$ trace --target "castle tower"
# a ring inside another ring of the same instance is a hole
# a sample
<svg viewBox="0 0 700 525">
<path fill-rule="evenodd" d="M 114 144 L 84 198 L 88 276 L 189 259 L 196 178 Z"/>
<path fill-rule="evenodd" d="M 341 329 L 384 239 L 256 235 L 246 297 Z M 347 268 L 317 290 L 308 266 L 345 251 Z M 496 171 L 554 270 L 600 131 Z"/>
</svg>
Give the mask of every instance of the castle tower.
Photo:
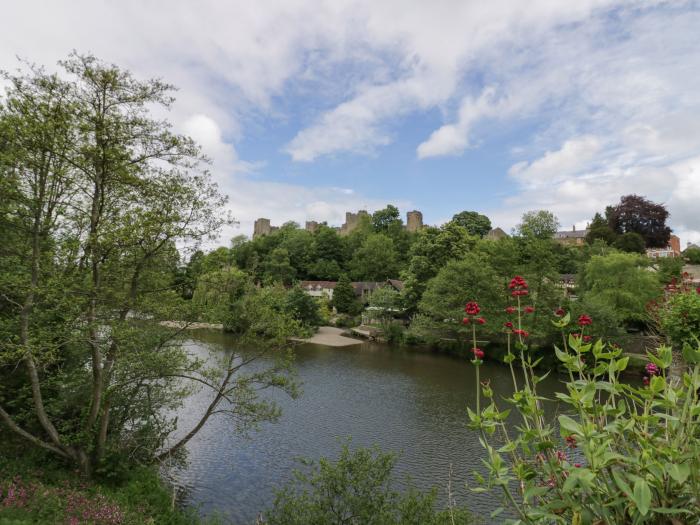
<svg viewBox="0 0 700 525">
<path fill-rule="evenodd" d="M 416 232 L 423 228 L 423 217 L 420 211 L 415 210 L 407 212 L 407 218 L 406 229 L 410 232 Z"/>
<path fill-rule="evenodd" d="M 306 221 L 305 226 L 305 230 L 311 232 L 311 233 L 315 232 L 318 228 L 318 222 L 316 221 Z"/>
<path fill-rule="evenodd" d="M 271 226 L 270 219 L 264 218 L 258 218 L 254 224 L 253 239 L 257 238 L 257 237 L 269 234 L 272 230 Z"/>
</svg>

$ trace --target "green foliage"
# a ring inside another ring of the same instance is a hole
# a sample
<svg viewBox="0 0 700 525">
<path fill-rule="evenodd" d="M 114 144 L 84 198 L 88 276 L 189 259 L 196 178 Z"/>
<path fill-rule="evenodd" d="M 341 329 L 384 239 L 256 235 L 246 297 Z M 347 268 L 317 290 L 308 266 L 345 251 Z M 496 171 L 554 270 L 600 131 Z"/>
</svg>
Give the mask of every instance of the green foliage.
<svg viewBox="0 0 700 525">
<path fill-rule="evenodd" d="M 402 222 L 400 216 L 400 212 L 396 206 L 388 204 L 386 208 L 373 212 L 371 221 L 375 232 L 387 232 L 397 225 L 402 227 Z"/>
<path fill-rule="evenodd" d="M 452 222 L 464 227 L 470 235 L 482 238 L 490 231 L 492 227 L 490 219 L 486 216 L 474 211 L 463 211 L 452 216 Z"/>
<path fill-rule="evenodd" d="M 614 243 L 615 248 L 623 252 L 644 254 L 646 252 L 645 241 L 643 237 L 638 232 L 627 232 L 617 237 Z"/>
<path fill-rule="evenodd" d="M 305 327 L 314 329 L 321 325 L 323 321 L 320 310 L 319 301 L 305 292 L 300 287 L 296 286 L 287 293 L 285 309 L 289 312 L 293 318 L 301 323 Z"/>
<path fill-rule="evenodd" d="M 344 524 L 369 525 L 461 525 L 473 522 L 469 514 L 462 509 L 453 509 L 440 512 L 435 510 L 435 493 L 423 495 L 411 489 L 404 495 L 393 489 L 391 476 L 395 461 L 394 455 L 383 453 L 376 449 L 360 449 L 352 451 L 345 444 L 336 462 L 323 457 L 316 463 L 306 461 L 304 470 L 295 471 L 295 480 L 287 485 L 277 493 L 273 507 L 264 514 L 268 525 L 340 525 Z"/>
<path fill-rule="evenodd" d="M 600 213 L 596 213 L 589 226 L 589 230 L 586 236 L 586 242 L 589 244 L 593 244 L 596 240 L 600 240 L 608 244 L 613 244 L 617 238 L 617 234 L 615 232 L 610 226 L 608 222 Z"/>
<path fill-rule="evenodd" d="M 296 275 L 296 269 L 291 265 L 289 253 L 285 248 L 275 248 L 269 255 L 262 265 L 263 280 L 266 284 L 271 283 L 281 283 L 289 286 L 293 281 Z"/>
<path fill-rule="evenodd" d="M 353 277 L 357 280 L 380 281 L 398 277 L 398 256 L 393 242 L 391 238 L 382 234 L 375 234 L 367 237 L 363 244 L 355 253 L 350 263 L 351 272 Z"/>
<path fill-rule="evenodd" d="M 550 400 L 537 393 L 537 385 L 542 378 L 538 376 L 525 339 L 521 338 L 515 344 L 516 352 L 509 361 L 515 394 L 504 400 L 494 397 L 491 387 L 479 383 L 479 361 L 475 360 L 477 398 L 476 409 L 468 409 L 471 429 L 479 432 L 486 455 L 486 474 L 474 473 L 481 490 L 498 490 L 517 518 L 503 521 L 510 524 L 521 523 L 545 524 L 556 523 L 694 523 L 700 519 L 700 480 L 692 474 L 700 468 L 700 431 L 695 420 L 700 410 L 700 346 L 684 348 L 684 357 L 689 366 L 678 382 L 667 377 L 673 360 L 672 349 L 662 346 L 648 356 L 647 376 L 643 384 L 630 384 L 620 380 L 630 361 L 620 347 L 586 339 L 589 324 L 573 328 L 581 337 L 568 336 L 556 349 L 557 358 L 568 374 L 564 390 L 556 395 L 559 404 L 557 425 L 548 418 L 543 408 Z M 507 433 L 499 431 L 512 408 L 521 422 Z M 567 315 L 552 322 L 566 337 L 572 317 Z"/>
<path fill-rule="evenodd" d="M 347 274 L 343 274 L 337 282 L 333 293 L 332 304 L 336 309 L 340 313 L 357 314 L 360 307 L 350 280 Z"/>
<path fill-rule="evenodd" d="M 197 285 L 192 297 L 192 302 L 197 311 L 201 312 L 201 320 L 214 323 L 222 323 L 228 312 L 230 303 L 241 297 L 247 287 L 249 277 L 244 272 L 233 267 L 216 270 L 199 276 L 197 280 Z"/>
<path fill-rule="evenodd" d="M 683 259 L 679 257 L 663 257 L 655 260 L 654 264 L 658 272 L 659 278 L 662 284 L 669 284 L 673 282 L 681 282 L 684 263 Z"/>
<path fill-rule="evenodd" d="M 614 253 L 604 256 L 593 256 L 584 268 L 582 281 L 583 297 L 600 304 L 605 304 L 614 309 L 617 314 L 622 321 L 644 321 L 646 317 L 646 304 L 660 296 L 661 288 L 658 276 L 648 268 L 649 262 L 647 258 L 636 254 L 620 253 Z"/>
<path fill-rule="evenodd" d="M 676 348 L 681 349 L 685 345 L 690 345 L 697 344 L 697 338 L 700 338 L 700 293 L 693 290 L 682 293 L 678 293 L 671 296 L 661 316 L 661 324 L 663 331 L 670 339 Z"/>
<path fill-rule="evenodd" d="M 684 255 L 687 260 L 689 264 L 700 265 L 700 248 L 691 247 L 685 250 Z"/>
<path fill-rule="evenodd" d="M 558 229 L 560 224 L 558 220 L 554 214 L 545 210 L 527 211 L 522 217 L 521 222 L 516 229 L 519 235 L 526 238 L 543 239 L 541 240 L 551 239 Z"/>
</svg>

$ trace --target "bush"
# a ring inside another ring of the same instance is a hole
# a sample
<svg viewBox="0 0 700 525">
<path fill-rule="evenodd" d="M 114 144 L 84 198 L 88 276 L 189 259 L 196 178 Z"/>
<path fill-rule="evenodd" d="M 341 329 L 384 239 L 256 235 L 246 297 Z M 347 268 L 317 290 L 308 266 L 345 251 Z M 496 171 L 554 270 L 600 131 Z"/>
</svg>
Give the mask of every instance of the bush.
<svg viewBox="0 0 700 525">
<path fill-rule="evenodd" d="M 667 375 L 673 360 L 672 348 L 662 346 L 654 353 L 649 352 L 645 376 L 640 384 L 626 384 L 619 379 L 630 363 L 620 347 L 587 339 L 593 320 L 583 313 L 578 318 L 577 336 L 569 335 L 555 354 L 569 375 L 564 391 L 557 394 L 560 405 L 556 426 L 545 415 L 544 404 L 553 401 L 537 393 L 538 378 L 525 336 L 518 335 L 514 343 L 515 352 L 509 358 L 514 391 L 513 397 L 505 400 L 523 421 L 507 433 L 503 424 L 510 410 L 503 410 L 488 383 L 479 384 L 479 371 L 484 353 L 474 348 L 477 397 L 475 410 L 469 408 L 470 428 L 479 432 L 486 452 L 487 475 L 474 474 L 485 490 L 495 489 L 503 493 L 509 506 L 519 518 L 505 523 L 562 524 L 698 523 L 700 519 L 700 479 L 696 474 L 700 469 L 700 426 L 696 423 L 700 409 L 700 344 L 695 350 L 685 344 L 683 355 L 689 366 L 680 381 L 671 381 Z M 567 314 L 552 322 L 565 333 L 570 332 L 571 316 Z M 517 312 L 518 327 L 522 319 L 521 312 Z"/>
<path fill-rule="evenodd" d="M 662 329 L 676 347 L 680 349 L 685 344 L 694 344 L 700 336 L 700 294 L 694 290 L 683 293 L 679 293 L 670 297 L 665 309 L 661 315 L 661 325 Z"/>
<path fill-rule="evenodd" d="M 474 522 L 469 513 L 463 509 L 454 509 L 442 511 L 435 511 L 435 492 L 421 494 L 411 488 L 406 494 L 400 494 L 393 489 L 391 476 L 395 463 L 395 456 L 384 453 L 375 448 L 352 451 L 344 444 L 339 459 L 334 462 L 322 457 L 318 463 L 305 461 L 306 471 L 295 471 L 295 480 L 287 485 L 277 493 L 273 507 L 264 514 L 268 525 L 340 525 L 344 524 L 381 525 L 463 525 Z"/>
<path fill-rule="evenodd" d="M 700 248 L 691 247 L 687 249 L 684 253 L 688 263 L 695 265 L 700 265 Z"/>
</svg>

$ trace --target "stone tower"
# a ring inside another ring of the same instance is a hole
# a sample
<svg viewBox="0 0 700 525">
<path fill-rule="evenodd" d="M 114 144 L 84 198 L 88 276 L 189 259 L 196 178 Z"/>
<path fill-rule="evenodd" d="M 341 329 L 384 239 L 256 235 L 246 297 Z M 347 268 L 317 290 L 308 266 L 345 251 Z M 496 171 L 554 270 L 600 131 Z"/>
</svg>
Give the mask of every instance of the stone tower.
<svg viewBox="0 0 700 525">
<path fill-rule="evenodd" d="M 258 218 L 254 224 L 253 239 L 257 238 L 257 237 L 269 234 L 271 231 L 271 226 L 270 219 L 264 218 Z"/>
<path fill-rule="evenodd" d="M 311 233 L 315 232 L 318 228 L 318 222 L 316 221 L 306 221 L 305 226 L 305 230 L 311 232 Z"/>
<path fill-rule="evenodd" d="M 346 218 L 345 223 L 341 226 L 340 231 L 340 235 L 346 235 L 353 231 L 359 224 L 363 217 L 369 217 L 369 213 L 365 210 L 360 210 L 356 213 L 346 212 Z"/>
<path fill-rule="evenodd" d="M 423 217 L 420 211 L 415 210 L 407 212 L 407 218 L 406 229 L 410 232 L 416 232 L 423 228 Z"/>
</svg>

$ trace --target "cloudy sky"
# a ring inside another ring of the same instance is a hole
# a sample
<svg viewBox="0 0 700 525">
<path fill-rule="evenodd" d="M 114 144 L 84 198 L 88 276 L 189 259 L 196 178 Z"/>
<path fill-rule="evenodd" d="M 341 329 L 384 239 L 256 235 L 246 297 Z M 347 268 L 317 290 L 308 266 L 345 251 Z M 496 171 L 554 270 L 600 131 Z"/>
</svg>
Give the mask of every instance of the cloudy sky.
<svg viewBox="0 0 700 525">
<path fill-rule="evenodd" d="M 178 130 L 197 138 L 214 161 L 213 171 L 241 225 L 223 235 L 250 234 L 255 217 L 265 216 L 277 223 L 315 219 L 340 224 L 346 210 L 375 209 L 394 202 L 404 211 L 420 208 L 428 223 L 441 223 L 460 210 L 477 210 L 490 216 L 494 224 L 510 230 L 524 211 L 543 208 L 554 211 L 565 226 L 584 226 L 594 212 L 632 192 L 668 205 L 672 225 L 683 241 L 700 242 L 700 81 L 700 3 L 683 1 L 521 0 L 419 0 L 143 1 L 25 1 L 6 4 L 0 23 L 0 69 L 15 69 L 17 56 L 50 66 L 76 48 L 130 69 L 139 77 L 160 77 L 180 87 L 170 118 Z"/>
</svg>

